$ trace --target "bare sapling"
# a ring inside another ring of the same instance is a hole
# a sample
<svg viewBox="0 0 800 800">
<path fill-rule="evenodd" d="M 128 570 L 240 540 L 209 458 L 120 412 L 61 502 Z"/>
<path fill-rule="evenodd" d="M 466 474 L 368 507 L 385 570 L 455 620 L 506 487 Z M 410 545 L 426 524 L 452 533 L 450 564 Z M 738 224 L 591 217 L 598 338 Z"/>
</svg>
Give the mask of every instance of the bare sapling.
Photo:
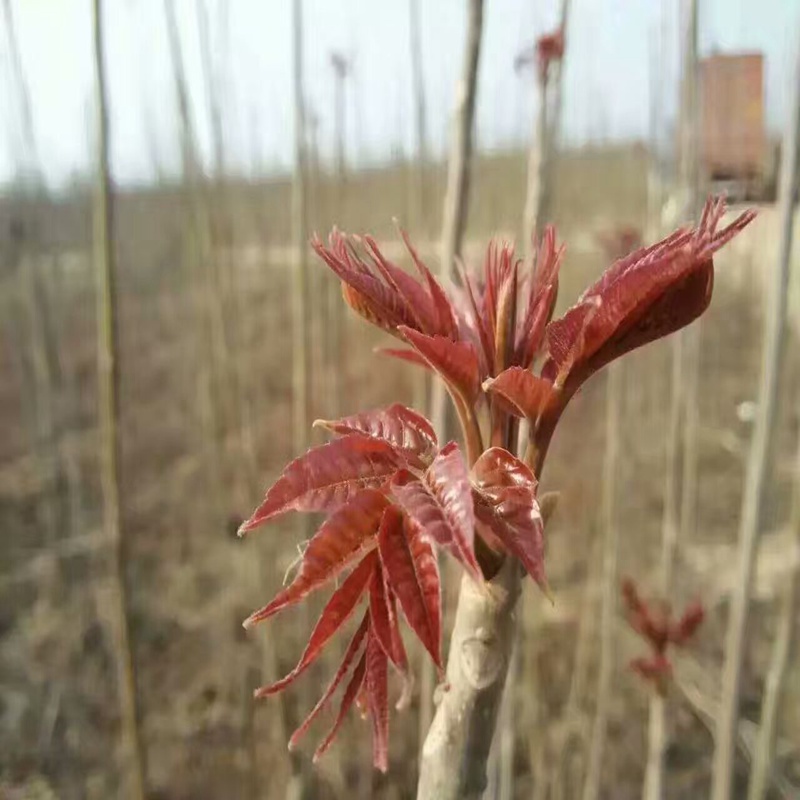
<svg viewBox="0 0 800 800">
<path fill-rule="evenodd" d="M 444 204 L 440 251 L 440 274 L 443 285 L 448 286 L 451 282 L 456 260 L 461 258 L 468 208 L 478 70 L 483 26 L 483 0 L 468 0 L 468 22 L 462 73 L 456 92 L 456 105 L 453 113 L 451 139 Z M 431 417 L 438 435 L 444 435 L 447 403 L 445 390 L 440 382 L 433 382 L 431 396 Z"/>
<path fill-rule="evenodd" d="M 429 420 L 400 404 L 315 423 L 333 434 L 330 442 L 311 448 L 289 464 L 239 531 L 244 534 L 291 511 L 324 513 L 324 521 L 308 542 L 293 580 L 244 623 L 249 628 L 298 603 L 322 587 L 335 585 L 296 667 L 284 678 L 257 691 L 262 698 L 284 690 L 305 673 L 340 629 L 355 615 L 356 623 L 341 663 L 316 706 L 289 740 L 293 749 L 341 687 L 339 711 L 314 756 L 319 758 L 330 746 L 349 709 L 356 704 L 373 729 L 373 762 L 380 771 L 388 768 L 390 674 L 399 678 L 398 707 L 406 705 L 412 680 L 400 625 L 401 616 L 430 656 L 440 676 L 437 710 L 421 754 L 418 799 L 479 798 L 486 785 L 486 766 L 514 638 L 513 613 L 526 573 L 550 597 L 544 561 L 544 523 L 538 488 L 554 431 L 570 399 L 590 376 L 623 354 L 683 328 L 702 314 L 710 303 L 714 272 L 713 255 L 755 217 L 749 210 L 721 229 L 725 201 L 710 198 L 696 228 L 680 230 L 613 263 L 562 317 L 552 319 L 564 250 L 551 227 L 545 229 L 534 260 L 518 261 L 510 244 L 490 243 L 481 272 L 462 270 L 458 287 L 443 288 L 404 235 L 417 278 L 387 259 L 373 237 L 350 238 L 334 230 L 327 246 L 315 238 L 314 251 L 341 282 L 345 302 L 359 315 L 399 341 L 384 353 L 432 371 L 445 385 L 461 429 L 461 442 L 441 442 Z M 439 548 L 463 568 L 461 591 L 446 666 L 442 650 L 441 583 L 435 550 Z M 523 453 L 514 454 L 521 419 L 527 420 L 529 433 Z"/>
<path fill-rule="evenodd" d="M 410 202 L 412 227 L 423 237 L 427 232 L 427 216 L 428 208 L 426 186 L 426 175 L 428 156 L 427 131 L 427 119 L 425 103 L 425 90 L 422 58 L 420 0 L 409 0 L 409 51 L 411 71 L 412 95 L 412 104 L 414 111 L 414 125 L 415 155 L 412 168 L 413 172 L 410 184 Z"/>
<path fill-rule="evenodd" d="M 213 334 L 213 343 L 218 361 L 217 374 L 217 395 L 224 393 L 229 402 L 222 410 L 223 414 L 220 436 L 224 438 L 228 424 L 234 424 L 241 432 L 241 421 L 239 417 L 241 402 L 238 371 L 231 353 L 236 330 L 235 285 L 233 250 L 233 216 L 230 208 L 231 198 L 226 178 L 227 166 L 223 118 L 224 74 L 222 64 L 228 24 L 228 5 L 220 4 L 216 36 L 213 40 L 207 0 L 203 0 L 196 5 L 202 71 L 207 101 L 212 155 L 211 173 L 213 178 L 206 194 L 207 199 L 205 212 L 208 241 L 208 278 L 206 287 L 210 292 L 207 302 Z"/>
<path fill-rule="evenodd" d="M 197 330 L 192 356 L 195 387 L 197 422 L 202 431 L 201 442 L 206 494 L 212 525 L 220 526 L 224 516 L 221 473 L 222 449 L 219 429 L 221 414 L 216 400 L 215 387 L 220 382 L 215 379 L 218 363 L 214 341 L 214 327 L 210 321 L 218 316 L 210 313 L 211 305 L 217 302 L 218 296 L 210 282 L 209 259 L 208 221 L 194 121 L 191 113 L 189 91 L 174 0 L 164 0 L 164 16 L 174 83 L 182 166 L 184 227 L 185 244 L 183 255 L 187 293 L 191 299 L 192 320 Z"/>
<path fill-rule="evenodd" d="M 329 57 L 334 79 L 333 103 L 334 107 L 335 167 L 334 212 L 340 219 L 346 217 L 347 192 L 346 123 L 346 86 L 353 69 L 352 60 L 341 53 L 335 52 Z M 328 280 L 324 285 L 324 313 L 322 317 L 325 332 L 322 341 L 323 347 L 329 350 L 328 362 L 325 366 L 326 383 L 323 394 L 328 398 L 332 408 L 338 410 L 341 406 L 341 360 L 345 357 L 343 322 L 336 280 Z"/>
<path fill-rule="evenodd" d="M 551 187 L 551 174 L 553 163 L 555 136 L 557 132 L 556 121 L 551 115 L 557 110 L 560 115 L 560 77 L 565 45 L 565 24 L 568 2 L 564 2 L 562 26 L 555 31 L 540 37 L 532 48 L 518 55 L 515 61 L 515 70 L 520 70 L 532 63 L 535 69 L 537 91 L 539 99 L 529 156 L 526 198 L 523 216 L 523 234 L 539 238 L 550 213 Z M 549 90 L 556 75 L 554 91 Z"/>
<path fill-rule="evenodd" d="M 131 643 L 131 611 L 126 579 L 129 558 L 127 543 L 122 529 L 120 460 L 121 452 L 119 417 L 119 347 L 118 316 L 113 239 L 113 200 L 109 159 L 109 131 L 103 27 L 103 0 L 93 0 L 93 39 L 96 92 L 97 179 L 94 203 L 93 232 L 93 257 L 96 276 L 96 309 L 98 365 L 98 402 L 101 484 L 104 534 L 108 541 L 112 556 L 111 602 L 109 607 L 121 717 L 121 737 L 123 789 L 120 796 L 144 800 L 146 788 L 145 754 L 141 734 L 140 711 L 137 698 L 135 663 Z"/>
<path fill-rule="evenodd" d="M 307 189 L 306 113 L 304 78 L 304 45 L 303 0 L 293 0 L 292 10 L 294 139 L 294 165 L 291 196 L 292 280 L 291 290 L 292 306 L 292 431 L 294 447 L 299 451 L 305 450 L 309 442 L 308 430 L 311 404 L 311 347 L 309 273 L 305 245 L 308 219 Z M 294 800 L 301 800 L 305 791 L 304 774 L 297 756 L 291 756 L 291 783 L 286 795 Z M 300 539 L 305 539 L 309 531 L 309 520 L 298 517 L 297 532 Z M 281 703 L 281 712 L 286 723 L 289 715 L 286 704 Z"/>
<path fill-rule="evenodd" d="M 23 210 L 11 225 L 8 249 L 3 253 L 4 259 L 18 275 L 21 317 L 20 326 L 28 343 L 28 363 L 25 395 L 32 400 L 31 438 L 38 463 L 37 470 L 44 480 L 44 491 L 38 505 L 46 541 L 52 544 L 64 529 L 64 509 L 63 486 L 67 484 L 66 465 L 62 444 L 63 437 L 64 399 L 56 330 L 41 262 L 42 258 L 34 219 Z M 13 2 L 9 0 L 3 0 L 1 10 L 8 55 L 8 62 L 14 85 L 14 113 L 9 115 L 12 131 L 17 133 L 17 158 L 22 167 L 23 188 L 35 197 L 45 191 L 44 181 L 33 120 L 30 91 L 17 36 Z"/>
</svg>

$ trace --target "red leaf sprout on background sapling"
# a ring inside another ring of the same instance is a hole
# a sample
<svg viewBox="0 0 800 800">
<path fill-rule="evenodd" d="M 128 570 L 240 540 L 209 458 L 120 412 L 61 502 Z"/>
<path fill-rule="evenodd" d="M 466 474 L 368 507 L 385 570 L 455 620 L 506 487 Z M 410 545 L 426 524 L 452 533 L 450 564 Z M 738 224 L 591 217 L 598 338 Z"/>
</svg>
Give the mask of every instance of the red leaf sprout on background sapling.
<svg viewBox="0 0 800 800">
<path fill-rule="evenodd" d="M 646 656 L 634 658 L 630 663 L 630 668 L 648 682 L 662 695 L 666 693 L 672 673 L 672 663 L 668 654 L 669 648 L 685 646 L 693 636 L 705 618 L 705 610 L 698 600 L 688 605 L 681 616 L 676 618 L 669 604 L 665 602 L 660 603 L 644 600 L 633 580 L 626 578 L 622 583 L 621 589 L 629 626 L 649 645 L 650 653 Z"/>
<path fill-rule="evenodd" d="M 344 300 L 359 315 L 396 338 L 400 344 L 383 352 L 433 371 L 445 383 L 462 428 L 464 450 L 454 441 L 441 446 L 429 420 L 399 404 L 331 421 L 316 421 L 335 437 L 290 463 L 240 530 L 240 535 L 291 511 L 325 513 L 325 520 L 309 541 L 294 579 L 271 602 L 245 620 L 246 628 L 300 602 L 312 592 L 337 582 L 295 668 L 284 678 L 255 692 L 260 698 L 285 689 L 315 662 L 329 642 L 362 604 L 362 616 L 338 668 L 319 701 L 289 741 L 292 748 L 343 685 L 338 713 L 315 758 L 329 747 L 347 712 L 355 703 L 372 722 L 374 766 L 385 771 L 388 763 L 389 667 L 403 682 L 398 706 L 407 701 L 411 679 L 399 621 L 403 618 L 443 676 L 440 575 L 434 548 L 447 552 L 479 584 L 495 575 L 505 558 L 515 558 L 545 593 L 544 526 L 537 492 L 547 451 L 557 423 L 572 396 L 591 375 L 617 357 L 688 325 L 708 307 L 713 285 L 713 254 L 754 219 L 749 210 L 720 230 L 725 201 L 709 199 L 697 228 L 678 230 L 666 239 L 615 261 L 563 316 L 553 320 L 564 247 L 557 244 L 554 228 L 547 228 L 530 264 L 516 259 L 511 245 L 490 242 L 480 274 L 461 270 L 459 285 L 445 291 L 402 233 L 417 275 L 410 274 L 386 258 L 372 237 L 348 237 L 334 229 L 327 246 L 315 238 L 314 250 L 341 281 Z M 520 418 L 528 419 L 528 443 L 521 458 L 515 454 Z"/>
</svg>

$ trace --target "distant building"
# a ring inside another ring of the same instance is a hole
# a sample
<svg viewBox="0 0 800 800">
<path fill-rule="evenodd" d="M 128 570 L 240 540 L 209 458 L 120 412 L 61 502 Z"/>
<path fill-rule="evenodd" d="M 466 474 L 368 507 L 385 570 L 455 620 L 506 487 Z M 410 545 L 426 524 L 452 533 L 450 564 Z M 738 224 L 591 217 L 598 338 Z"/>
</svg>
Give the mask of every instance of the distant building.
<svg viewBox="0 0 800 800">
<path fill-rule="evenodd" d="M 702 174 L 714 189 L 724 188 L 732 195 L 742 197 L 760 197 L 769 193 L 772 185 L 773 162 L 767 140 L 765 124 L 764 83 L 764 56 L 760 53 L 739 53 L 735 54 L 713 54 L 700 62 L 700 153 Z"/>
</svg>

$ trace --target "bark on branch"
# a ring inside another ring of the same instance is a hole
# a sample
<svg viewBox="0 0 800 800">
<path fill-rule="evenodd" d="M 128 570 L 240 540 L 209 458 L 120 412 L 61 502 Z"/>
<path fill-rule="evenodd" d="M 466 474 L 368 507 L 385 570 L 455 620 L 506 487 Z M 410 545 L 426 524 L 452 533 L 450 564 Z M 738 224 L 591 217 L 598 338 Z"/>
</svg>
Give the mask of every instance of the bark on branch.
<svg viewBox="0 0 800 800">
<path fill-rule="evenodd" d="M 516 560 L 508 558 L 495 578 L 483 587 L 477 585 L 468 576 L 463 576 L 447 667 L 447 683 L 442 689 L 436 713 L 423 748 L 417 799 L 422 800 L 468 800 L 480 798 L 486 786 L 486 768 L 514 639 L 514 610 L 520 590 L 520 568 Z"/>
</svg>

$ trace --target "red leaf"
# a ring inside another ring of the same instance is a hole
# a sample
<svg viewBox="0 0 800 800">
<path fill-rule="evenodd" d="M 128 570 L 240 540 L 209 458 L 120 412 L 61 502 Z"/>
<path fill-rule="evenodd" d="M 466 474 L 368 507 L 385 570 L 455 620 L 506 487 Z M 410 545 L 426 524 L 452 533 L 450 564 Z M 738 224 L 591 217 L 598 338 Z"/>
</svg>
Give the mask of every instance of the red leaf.
<svg viewBox="0 0 800 800">
<path fill-rule="evenodd" d="M 401 229 L 400 233 L 417 269 L 425 280 L 438 317 L 438 326 L 436 330 L 424 331 L 427 333 L 438 334 L 454 340 L 457 335 L 457 325 L 452 305 L 447 294 L 431 272 L 421 259 L 411 242 L 406 231 Z"/>
<path fill-rule="evenodd" d="M 403 689 L 396 705 L 397 710 L 405 708 L 410 703 L 412 686 L 407 655 L 399 626 L 395 595 L 388 586 L 384 571 L 378 565 L 371 588 L 370 601 L 370 611 L 374 634 L 378 635 L 381 645 L 389 660 L 401 676 L 403 683 Z"/>
<path fill-rule="evenodd" d="M 380 251 L 377 244 L 372 237 L 366 235 L 365 240 L 377 267 L 383 275 L 385 280 L 391 285 L 402 295 L 415 319 L 419 330 L 428 333 L 438 333 L 440 327 L 438 310 L 427 290 L 413 277 L 386 259 Z"/>
<path fill-rule="evenodd" d="M 367 555 L 331 596 L 315 626 L 300 660 L 296 666 L 288 675 L 274 683 L 257 690 L 256 697 L 264 697 L 274 694 L 284 689 L 305 671 L 319 656 L 323 649 L 333 636 L 350 617 L 362 596 L 378 563 L 376 554 L 372 552 Z"/>
<path fill-rule="evenodd" d="M 640 594 L 634 581 L 630 578 L 626 577 L 621 581 L 621 592 L 624 600 L 629 612 L 633 614 L 640 614 L 646 612 L 646 605 Z"/>
<path fill-rule="evenodd" d="M 367 699 L 373 730 L 373 762 L 375 767 L 385 773 L 388 768 L 388 733 L 389 723 L 388 700 L 388 680 L 387 657 L 372 629 L 367 641 L 366 658 L 366 677 Z"/>
<path fill-rule="evenodd" d="M 369 614 L 365 613 L 361 623 L 350 642 L 337 671 L 320 699 L 306 718 L 292 735 L 289 742 L 289 749 L 293 751 L 314 720 L 325 707 L 345 676 L 355 658 L 358 654 L 365 639 L 369 628 Z"/>
<path fill-rule="evenodd" d="M 393 334 L 396 329 L 396 319 L 375 303 L 366 295 L 360 292 L 351 286 L 342 284 L 342 296 L 345 302 L 355 313 L 366 321 L 381 329 Z"/>
<path fill-rule="evenodd" d="M 414 316 L 404 297 L 392 286 L 388 286 L 370 272 L 369 267 L 360 260 L 343 235 L 334 230 L 330 238 L 331 248 L 325 248 L 317 238 L 312 243 L 312 247 L 344 284 L 343 291 L 346 300 L 354 310 L 375 324 L 392 332 L 400 324 L 415 324 Z"/>
<path fill-rule="evenodd" d="M 391 489 L 400 506 L 423 531 L 426 535 L 451 552 L 477 582 L 482 581 L 482 574 L 474 554 L 474 514 L 472 497 L 468 474 L 463 458 L 455 443 L 449 443 L 440 453 L 420 480 L 406 470 L 400 470 L 392 482 Z"/>
<path fill-rule="evenodd" d="M 405 326 L 401 326 L 397 329 L 426 361 L 466 403 L 472 404 L 477 397 L 480 387 L 480 376 L 478 356 L 473 343 L 461 341 L 456 342 L 442 336 L 428 336 Z"/>
<path fill-rule="evenodd" d="M 531 302 L 518 329 L 515 351 L 515 362 L 526 369 L 530 367 L 543 342 L 545 330 L 551 316 L 556 297 L 557 285 L 553 284 L 544 288 L 541 294 Z"/>
<path fill-rule="evenodd" d="M 553 226 L 547 226 L 538 244 L 534 240 L 533 245 L 537 252 L 532 273 L 528 281 L 528 297 L 525 312 L 521 317 L 516 340 L 516 364 L 525 368 L 529 367 L 542 346 L 545 328 L 552 315 L 558 291 L 558 273 L 565 249 L 564 244 L 556 249 L 556 234 Z"/>
<path fill-rule="evenodd" d="M 439 670 L 443 668 L 441 654 L 441 604 L 439 571 L 435 553 L 422 534 L 422 529 L 393 506 L 385 510 L 378 536 L 379 552 L 388 583 L 396 595 L 408 623 L 430 655 Z"/>
<path fill-rule="evenodd" d="M 597 353 L 596 369 L 628 351 L 673 332 L 687 325 L 704 311 L 710 301 L 713 282 L 713 266 L 709 258 L 705 265 L 696 260 L 690 247 L 684 247 L 676 251 L 669 249 L 645 267 L 635 266 L 603 290 L 601 307 L 589 324 L 582 359 L 588 360 Z M 706 273 L 699 281 L 696 276 L 698 269 Z"/>
<path fill-rule="evenodd" d="M 396 348 L 378 347 L 373 350 L 379 354 L 387 355 L 427 369 L 432 370 L 431 365 L 418 353 L 412 349 Z"/>
<path fill-rule="evenodd" d="M 503 448 L 494 447 L 483 453 L 472 467 L 473 482 L 477 492 L 475 507 L 476 517 L 489 527 L 510 553 L 517 557 L 531 576 L 547 595 L 548 591 L 544 565 L 544 526 L 536 496 L 537 482 L 533 474 L 525 464 Z"/>
<path fill-rule="evenodd" d="M 479 309 L 474 282 L 471 276 L 462 268 L 461 275 L 463 286 L 463 293 L 469 313 L 462 313 L 460 317 L 465 328 L 480 345 L 480 350 L 483 357 L 481 363 L 486 375 L 494 371 L 494 330 L 489 328 L 488 322 Z M 459 337 L 464 339 L 464 334 Z"/>
<path fill-rule="evenodd" d="M 287 606 L 297 603 L 312 591 L 331 580 L 376 545 L 375 537 L 383 511 L 388 504 L 388 499 L 380 491 L 369 489 L 363 491 L 329 517 L 312 538 L 303 554 L 300 572 L 290 585 L 281 591 L 268 605 L 251 615 L 243 624 L 248 627 L 273 615 Z"/>
<path fill-rule="evenodd" d="M 548 326 L 548 345 L 552 362 L 544 366 L 542 375 L 552 378 L 555 371 L 564 376 L 575 363 L 579 368 L 572 384 L 578 384 L 598 369 L 623 354 L 683 328 L 704 312 L 710 300 L 713 284 L 712 255 L 753 220 L 754 212 L 745 212 L 724 230 L 717 232 L 716 228 L 725 210 L 724 201 L 711 198 L 706 205 L 699 226 L 693 230 L 679 230 L 655 245 L 637 250 L 614 263 L 598 281 L 586 290 L 577 304 L 560 319 Z M 599 304 L 594 314 L 586 307 L 590 304 Z"/>
<path fill-rule="evenodd" d="M 703 314 L 711 301 L 714 279 L 713 263 L 710 259 L 690 272 L 682 279 L 665 289 L 659 298 L 651 303 L 643 316 L 629 320 L 627 324 L 621 325 L 615 334 L 603 343 L 591 359 L 589 371 L 593 373 L 616 358 L 644 345 L 682 329 Z"/>
<path fill-rule="evenodd" d="M 318 420 L 313 424 L 339 434 L 360 434 L 389 444 L 406 456 L 416 456 L 430 462 L 438 449 L 438 441 L 432 425 L 425 417 L 398 403 L 386 408 L 365 412 L 336 420 Z"/>
<path fill-rule="evenodd" d="M 599 279 L 582 293 L 579 302 L 589 298 L 601 296 L 612 285 L 634 269 L 651 269 L 653 264 L 659 263 L 664 253 L 672 249 L 676 251 L 688 245 L 692 238 L 692 232 L 684 227 L 675 231 L 664 239 L 649 246 L 640 248 L 617 260 L 603 273 Z"/>
<path fill-rule="evenodd" d="M 576 362 L 583 358 L 585 343 L 589 326 L 601 307 L 603 301 L 598 297 L 590 297 L 573 307 L 562 317 L 549 323 L 546 328 L 545 337 L 545 348 L 548 354 L 548 358 L 541 370 L 542 377 L 555 384 L 556 388 L 562 387 Z"/>
<path fill-rule="evenodd" d="M 532 303 L 544 288 L 555 285 L 566 248 L 563 244 L 556 248 L 556 228 L 552 225 L 547 225 L 536 249 L 536 256 L 534 266 L 534 278 L 531 288 L 530 299 Z"/>
<path fill-rule="evenodd" d="M 349 710 L 352 706 L 365 681 L 367 669 L 367 653 L 364 653 L 356 667 L 345 690 L 337 716 L 330 730 L 315 752 L 313 759 L 314 764 L 322 757 L 334 740 Z"/>
<path fill-rule="evenodd" d="M 627 620 L 631 628 L 651 645 L 657 652 L 663 652 L 669 640 L 669 608 L 662 604 L 653 606 L 642 597 L 634 581 L 626 577 L 622 582 L 622 594 L 627 610 Z"/>
<path fill-rule="evenodd" d="M 483 385 L 484 390 L 494 397 L 500 399 L 504 408 L 517 416 L 526 417 L 534 423 L 553 397 L 555 391 L 553 385 L 548 380 L 535 376 L 527 370 L 516 366 L 507 369 L 494 378 L 487 379 Z"/>
<path fill-rule="evenodd" d="M 340 507 L 364 488 L 382 486 L 403 463 L 394 448 L 385 442 L 354 435 L 340 438 L 312 449 L 289 464 L 274 485 L 267 491 L 265 499 L 252 515 L 239 529 L 240 535 L 288 511 L 331 511 Z"/>
<path fill-rule="evenodd" d="M 474 464 L 471 473 L 472 483 L 482 491 L 506 488 L 524 488 L 533 493 L 537 490 L 538 482 L 533 472 L 524 462 L 502 447 L 492 447 L 485 451 Z"/>
<path fill-rule="evenodd" d="M 374 568 L 369 588 L 369 604 L 371 623 L 371 629 L 387 656 L 401 672 L 407 672 L 407 663 L 404 663 L 405 657 L 405 652 L 399 649 L 392 632 L 393 622 L 386 591 L 383 573 L 380 564 L 376 563 Z"/>
</svg>

